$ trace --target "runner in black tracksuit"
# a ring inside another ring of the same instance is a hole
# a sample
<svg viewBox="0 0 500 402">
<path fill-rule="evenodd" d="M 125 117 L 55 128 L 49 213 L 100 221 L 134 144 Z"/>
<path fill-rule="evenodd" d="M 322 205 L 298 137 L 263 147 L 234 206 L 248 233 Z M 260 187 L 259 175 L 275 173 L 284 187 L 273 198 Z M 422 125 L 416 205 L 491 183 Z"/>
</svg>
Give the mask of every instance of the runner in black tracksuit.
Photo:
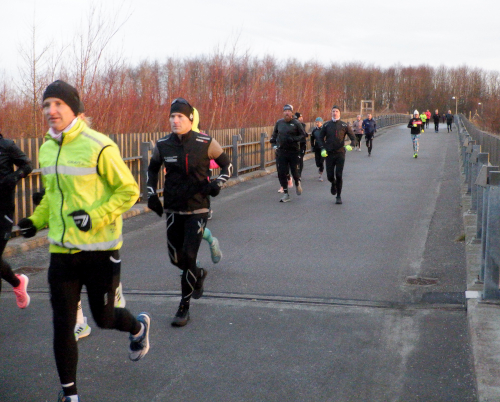
<svg viewBox="0 0 500 402">
<path fill-rule="evenodd" d="M 300 175 L 302 174 L 304 158 L 307 148 L 307 138 L 308 134 L 306 130 L 306 125 L 303 121 L 303 116 L 300 112 L 296 112 L 295 114 L 295 118 L 300 122 L 303 128 L 305 133 L 305 137 L 303 139 L 300 143 L 300 154 L 299 167 L 299 171 Z"/>
<path fill-rule="evenodd" d="M 25 308 L 29 303 L 29 297 L 26 293 L 26 288 L 28 281 L 28 277 L 24 275 L 15 275 L 12 270 L 9 264 L 1 257 L 11 234 L 14 216 L 15 202 L 15 187 L 18 181 L 27 176 L 32 170 L 31 162 L 27 157 L 12 140 L 5 139 L 0 132 L 0 291 L 2 279 L 6 280 L 14 288 L 19 308 Z M 14 164 L 19 168 L 14 171 Z"/>
<path fill-rule="evenodd" d="M 277 151 L 277 167 L 280 184 L 284 190 L 284 195 L 279 202 L 286 202 L 290 201 L 290 197 L 288 193 L 288 184 L 287 175 L 290 171 L 295 182 L 297 196 L 302 193 L 300 170 L 300 143 L 306 138 L 306 134 L 302 125 L 299 121 L 293 118 L 293 107 L 290 105 L 285 105 L 283 110 L 284 118 L 276 122 L 270 142 Z"/>
<path fill-rule="evenodd" d="M 148 206 L 160 216 L 166 211 L 167 235 L 167 245 L 170 259 L 173 264 L 182 270 L 181 286 L 182 294 L 179 308 L 172 322 L 172 326 L 185 326 L 189 318 L 190 298 L 199 299 L 203 293 L 203 284 L 207 271 L 203 268 L 198 268 L 196 264 L 197 255 L 207 221 L 209 206 L 208 196 L 217 196 L 221 188 L 231 175 L 232 167 L 228 157 L 216 140 L 207 135 L 192 131 L 193 109 L 185 99 L 179 98 L 172 103 L 170 114 L 170 121 L 173 132 L 159 140 L 156 145 L 148 169 Z M 160 201 L 156 192 L 158 180 L 158 173 L 162 165 L 166 168 L 164 187 L 164 206 Z M 221 170 L 216 180 L 209 182 L 207 176 L 211 159 L 215 160 Z"/>
<path fill-rule="evenodd" d="M 438 109 L 436 109 L 434 114 L 432 116 L 434 123 L 435 127 L 435 131 L 436 133 L 439 132 L 439 123 L 441 118 L 441 114 L 440 116 Z"/>
<path fill-rule="evenodd" d="M 321 155 L 321 149 L 316 140 L 317 136 L 319 136 L 323 124 L 323 120 L 321 117 L 317 117 L 315 121 L 316 127 L 312 130 L 310 139 L 311 143 L 311 147 L 315 154 L 315 161 L 317 168 L 318 166 L 319 181 L 324 181 L 322 176 L 324 169 L 324 159 Z"/>
<path fill-rule="evenodd" d="M 451 110 L 448 110 L 448 114 L 447 112 L 446 117 L 447 126 L 448 134 L 451 130 L 452 132 L 452 126 L 454 118 L 453 113 L 452 115 Z"/>
<path fill-rule="evenodd" d="M 342 204 L 341 195 L 343 181 L 342 177 L 345 160 L 345 155 L 346 149 L 344 148 L 345 136 L 347 135 L 353 144 L 355 144 L 355 137 L 351 127 L 346 123 L 340 120 L 340 110 L 337 106 L 333 106 L 332 111 L 332 119 L 323 125 L 320 134 L 317 138 L 318 143 L 322 150 L 322 155 L 326 157 L 326 163 L 327 177 L 331 183 L 331 191 L 332 195 L 336 195 L 336 204 Z M 349 150 L 353 148 L 349 146 Z"/>
</svg>

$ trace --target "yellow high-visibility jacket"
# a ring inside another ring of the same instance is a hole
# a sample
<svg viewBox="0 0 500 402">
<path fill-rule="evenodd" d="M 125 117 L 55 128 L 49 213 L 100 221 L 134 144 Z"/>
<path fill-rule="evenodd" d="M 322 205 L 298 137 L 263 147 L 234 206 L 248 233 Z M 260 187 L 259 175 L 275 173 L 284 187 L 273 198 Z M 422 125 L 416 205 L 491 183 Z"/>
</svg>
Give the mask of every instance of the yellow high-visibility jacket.
<svg viewBox="0 0 500 402">
<path fill-rule="evenodd" d="M 74 126 L 64 133 L 61 144 L 46 133 L 47 141 L 40 147 L 39 160 L 45 192 L 44 197 L 30 218 L 37 229 L 49 226 L 48 236 L 51 253 L 73 253 L 81 251 L 116 250 L 122 246 L 122 214 L 132 207 L 139 197 L 139 188 L 133 176 L 123 160 L 116 144 L 106 136 L 89 128 L 79 117 Z M 80 231 L 69 214 L 82 209 L 90 215 L 92 226 L 88 232 Z"/>
</svg>

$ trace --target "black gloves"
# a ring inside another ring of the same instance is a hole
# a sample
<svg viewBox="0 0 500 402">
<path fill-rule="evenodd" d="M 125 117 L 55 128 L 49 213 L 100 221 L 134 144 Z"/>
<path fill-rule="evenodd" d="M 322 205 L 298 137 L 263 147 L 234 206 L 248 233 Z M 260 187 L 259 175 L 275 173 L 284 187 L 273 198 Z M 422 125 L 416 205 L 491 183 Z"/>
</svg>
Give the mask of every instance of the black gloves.
<svg viewBox="0 0 500 402">
<path fill-rule="evenodd" d="M 42 191 L 33 193 L 32 197 L 33 203 L 37 206 L 41 203 L 42 199 L 45 194 L 45 189 L 42 189 Z"/>
<path fill-rule="evenodd" d="M 222 185 L 218 180 L 213 180 L 215 181 L 210 182 L 207 187 L 208 187 L 208 195 L 214 197 L 216 197 L 220 192 Z"/>
<path fill-rule="evenodd" d="M 72 216 L 76 226 L 82 231 L 85 232 L 89 231 L 92 227 L 92 224 L 91 219 L 88 213 L 83 210 L 78 210 L 68 214 L 68 216 Z"/>
<path fill-rule="evenodd" d="M 23 218 L 19 221 L 18 225 L 21 230 L 21 233 L 23 237 L 28 238 L 34 237 L 37 231 L 37 230 L 33 223 L 30 219 L 26 218 Z"/>
<path fill-rule="evenodd" d="M 159 217 L 161 217 L 164 211 L 163 206 L 157 194 L 154 194 L 149 196 L 148 201 L 148 208 L 157 213 Z"/>
</svg>

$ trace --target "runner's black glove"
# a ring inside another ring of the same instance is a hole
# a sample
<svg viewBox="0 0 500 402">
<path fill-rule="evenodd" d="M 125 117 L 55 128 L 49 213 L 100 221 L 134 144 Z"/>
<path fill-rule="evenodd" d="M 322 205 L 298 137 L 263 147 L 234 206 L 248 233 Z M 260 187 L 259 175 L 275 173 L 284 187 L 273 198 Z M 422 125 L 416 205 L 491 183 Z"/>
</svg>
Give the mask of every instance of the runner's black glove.
<svg viewBox="0 0 500 402">
<path fill-rule="evenodd" d="M 91 219 L 88 213 L 83 210 L 78 210 L 68 214 L 68 216 L 72 216 L 76 226 L 77 226 L 80 231 L 86 232 L 88 231 L 92 228 L 92 224 Z"/>
<path fill-rule="evenodd" d="M 33 223 L 30 219 L 26 218 L 23 218 L 19 221 L 18 226 L 21 230 L 21 233 L 23 237 L 28 238 L 34 237 L 37 231 L 37 230 Z"/>
<path fill-rule="evenodd" d="M 148 208 L 149 208 L 153 211 L 158 214 L 159 217 L 162 217 L 163 211 L 164 211 L 163 206 L 157 194 L 154 194 L 149 196 L 148 201 Z"/>
<path fill-rule="evenodd" d="M 37 207 L 41 202 L 42 201 L 44 194 L 45 196 L 45 189 L 42 189 L 42 191 L 33 193 L 32 198 L 33 202 Z"/>
<path fill-rule="evenodd" d="M 215 197 L 219 194 L 221 189 L 222 183 L 217 180 L 216 180 L 209 183 L 209 190 L 208 195 Z"/>
</svg>

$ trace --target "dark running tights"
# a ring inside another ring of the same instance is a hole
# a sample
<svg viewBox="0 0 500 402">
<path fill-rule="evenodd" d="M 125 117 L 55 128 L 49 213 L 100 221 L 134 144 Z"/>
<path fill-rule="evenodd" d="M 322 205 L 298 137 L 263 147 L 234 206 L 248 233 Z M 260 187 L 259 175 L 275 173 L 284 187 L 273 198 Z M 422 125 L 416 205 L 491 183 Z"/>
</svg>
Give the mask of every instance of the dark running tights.
<svg viewBox="0 0 500 402">
<path fill-rule="evenodd" d="M 188 306 L 197 280 L 201 273 L 200 269 L 196 265 L 197 254 L 203 237 L 203 232 L 207 222 L 208 213 L 184 215 L 173 213 L 167 213 L 166 217 L 167 233 L 167 247 L 171 263 L 182 270 L 181 285 L 181 292 L 182 294 L 181 303 Z"/>
<path fill-rule="evenodd" d="M 2 279 L 6 280 L 9 284 L 15 287 L 19 286 L 20 282 L 13 272 L 10 265 L 2 258 L 2 256 L 10 236 L 12 224 L 12 220 L 9 215 L 0 212 L 1 216 L 2 215 L 0 223 L 0 290 L 1 292 Z"/>
<path fill-rule="evenodd" d="M 328 181 L 336 186 L 337 196 L 341 197 L 340 196 L 342 191 L 343 181 L 342 177 L 345 160 L 345 154 L 341 152 L 331 152 L 325 159 L 326 166 L 327 176 Z"/>
<path fill-rule="evenodd" d="M 127 309 L 114 307 L 115 292 L 120 282 L 120 259 L 118 251 L 87 251 L 74 254 L 60 254 L 52 253 L 48 273 L 53 313 L 54 336 L 53 343 L 56 364 L 61 384 L 75 384 L 69 387 L 64 387 L 65 395 L 77 394 L 76 381 L 76 376 L 78 357 L 77 342 L 74 335 L 77 307 L 82 286 L 86 286 L 90 308 L 94 319 L 99 327 L 137 334 L 141 330 L 141 325 Z"/>
<path fill-rule="evenodd" d="M 366 139 L 366 146 L 368 150 L 369 153 L 371 153 L 373 145 L 373 136 L 367 136 Z"/>
</svg>

